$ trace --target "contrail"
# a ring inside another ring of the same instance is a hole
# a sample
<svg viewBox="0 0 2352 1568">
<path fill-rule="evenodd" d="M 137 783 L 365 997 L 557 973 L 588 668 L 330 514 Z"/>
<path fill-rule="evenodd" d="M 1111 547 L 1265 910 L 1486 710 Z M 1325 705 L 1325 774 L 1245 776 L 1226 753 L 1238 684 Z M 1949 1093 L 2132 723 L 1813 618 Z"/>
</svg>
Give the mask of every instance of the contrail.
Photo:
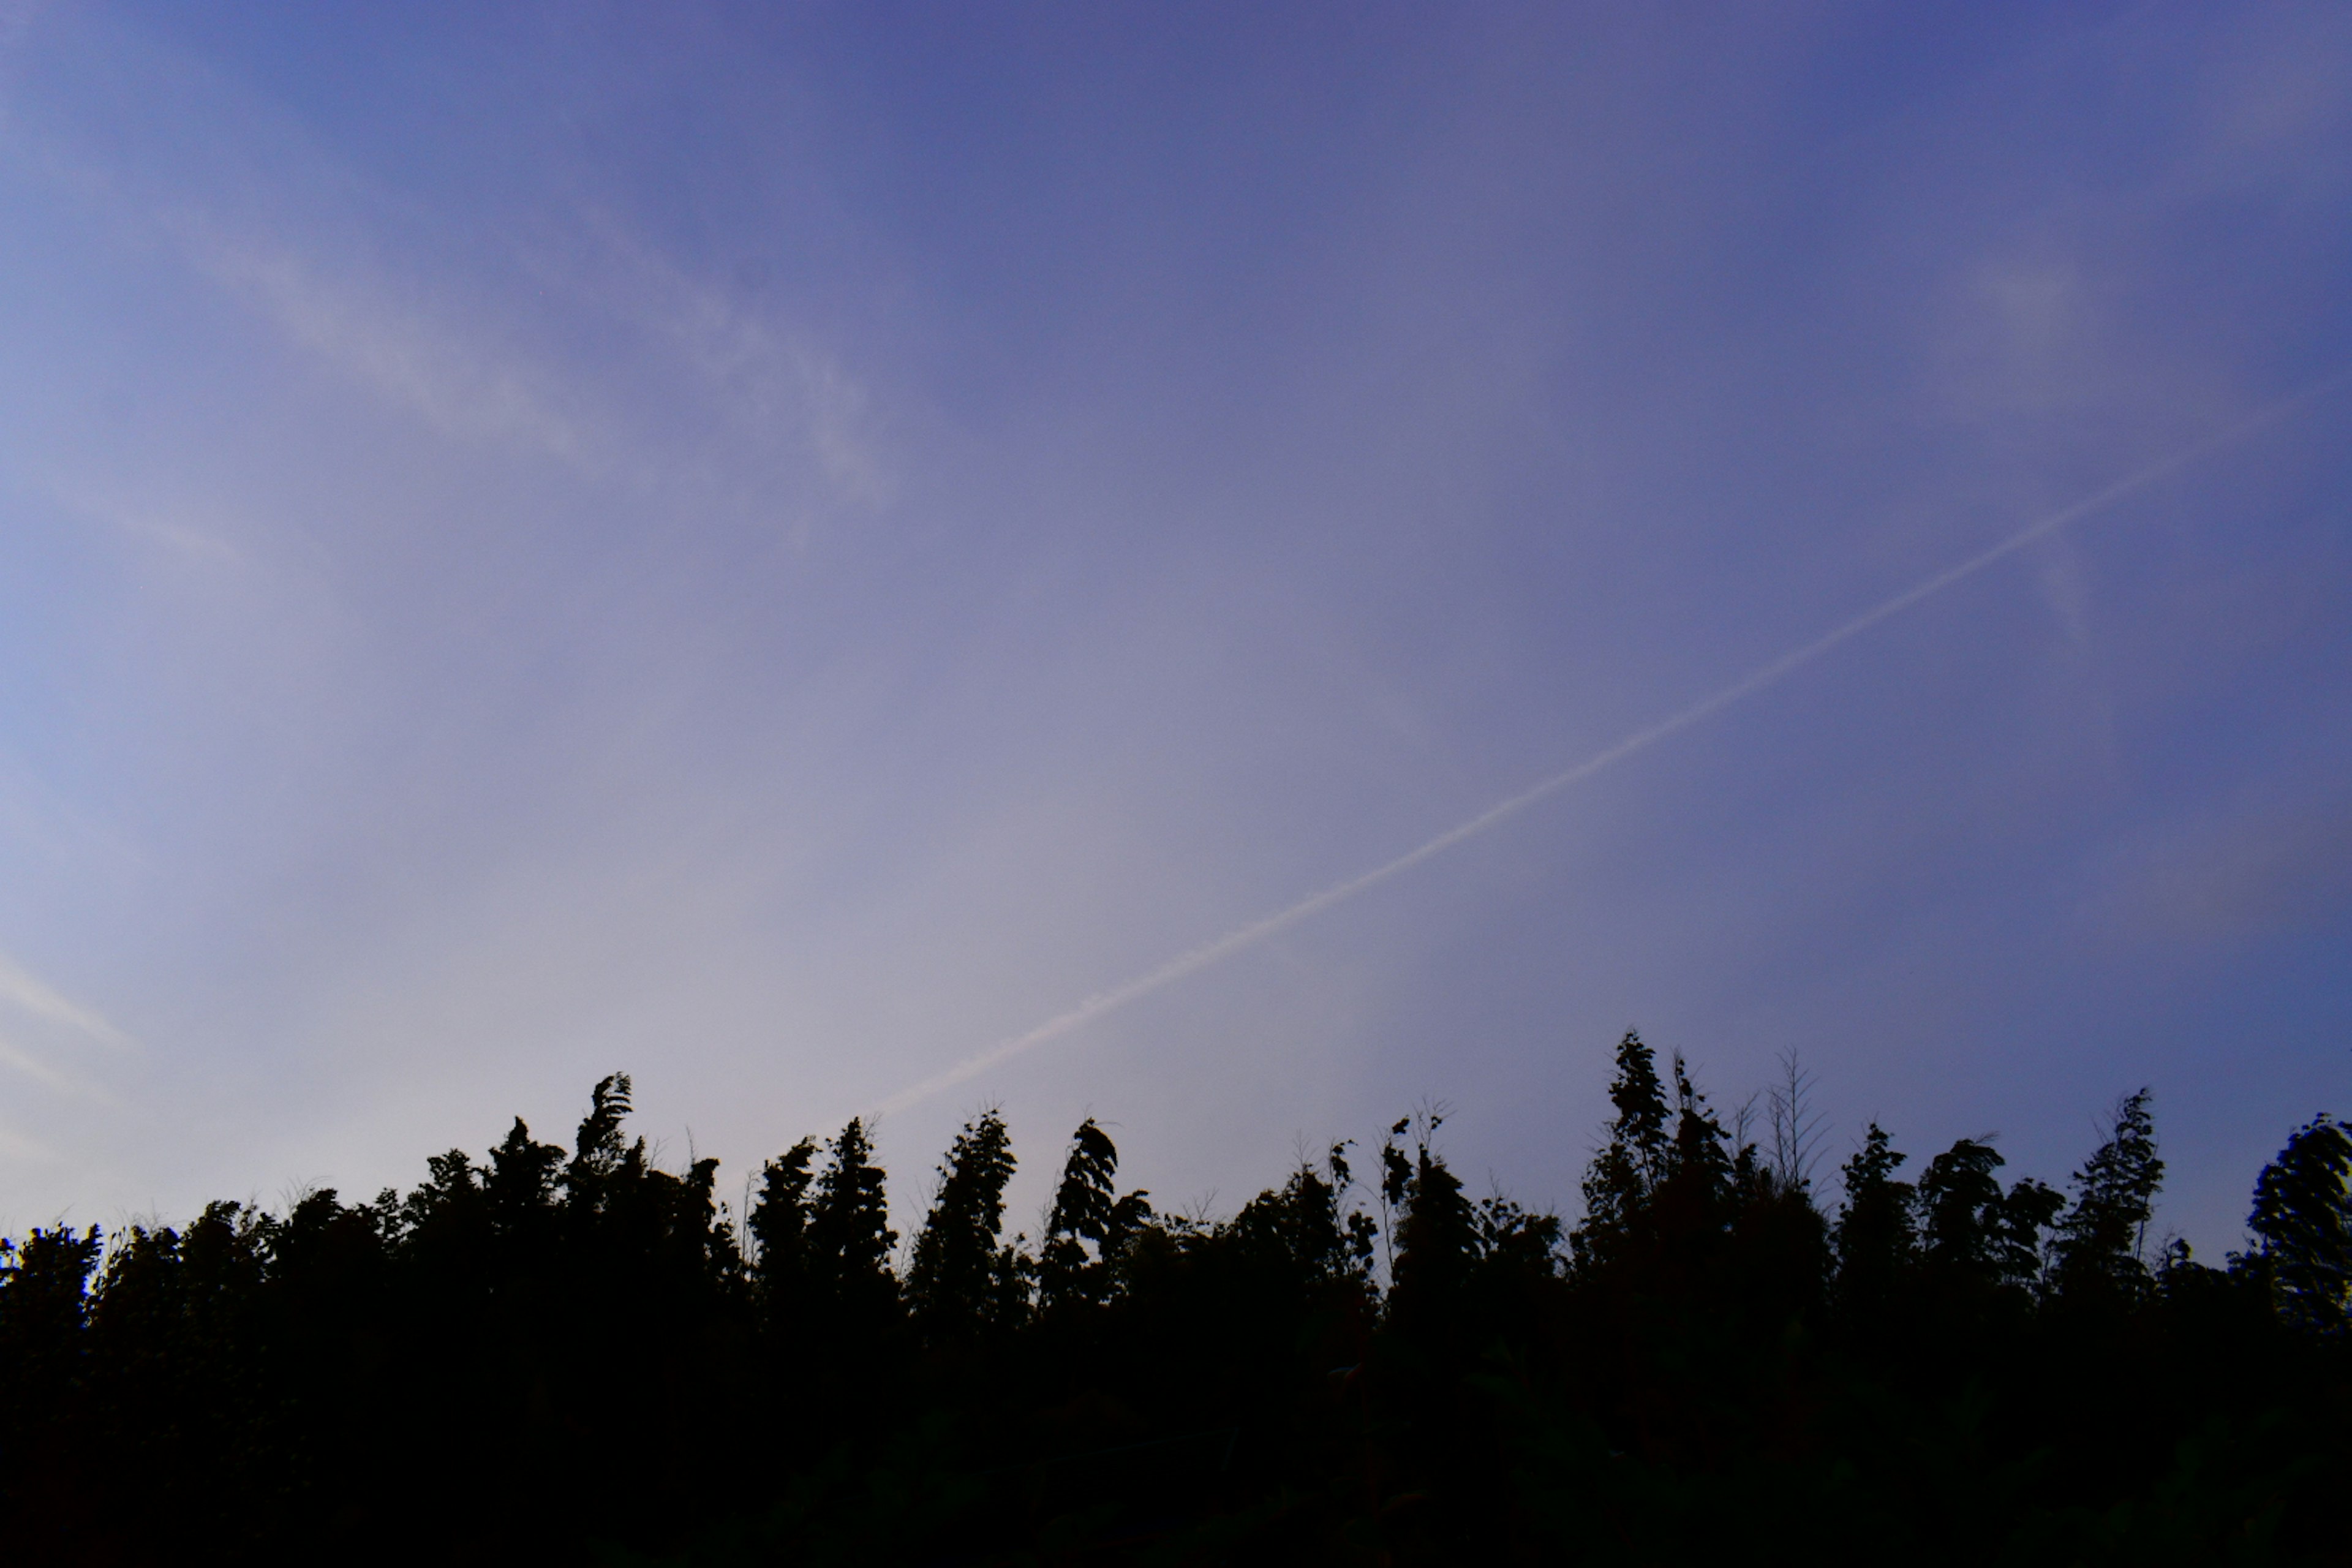
<svg viewBox="0 0 2352 1568">
<path fill-rule="evenodd" d="M 135 1043 L 102 1016 L 60 994 L 5 954 L 0 952 L 0 1005 L 11 1005 L 45 1021 L 62 1026 L 89 1037 L 117 1047 L 131 1047 Z"/>
<path fill-rule="evenodd" d="M 879 1107 L 883 1114 L 899 1111 L 1067 1034 L 1380 885 L 1421 863 L 1498 826 L 1539 803 L 1770 687 L 1855 637 L 2028 546 L 2280 421 L 2352 380 L 2347 369 L 2273 402 L 2252 416 L 2033 523 L 1989 548 L 1920 582 L 1811 641 L 1758 668 L 1730 684 L 1471 817 L 1394 858 L 1191 950 L 1118 986 L 1095 994 L 1024 1034 L 1001 1042 L 897 1093 Z"/>
</svg>

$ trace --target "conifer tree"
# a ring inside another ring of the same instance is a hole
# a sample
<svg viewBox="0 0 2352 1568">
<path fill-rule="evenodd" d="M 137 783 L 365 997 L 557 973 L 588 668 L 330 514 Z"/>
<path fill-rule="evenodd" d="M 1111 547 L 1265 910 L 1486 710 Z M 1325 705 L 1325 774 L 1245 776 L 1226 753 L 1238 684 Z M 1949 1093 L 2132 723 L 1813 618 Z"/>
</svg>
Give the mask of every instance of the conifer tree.
<svg viewBox="0 0 2352 1568">
<path fill-rule="evenodd" d="M 908 1302 L 925 1333 L 934 1339 L 959 1339 L 988 1321 L 1009 1322 L 1018 1308 L 1023 1281 L 1016 1256 L 1000 1246 L 1006 1187 L 1016 1166 L 1003 1115 L 992 1108 L 960 1131 L 940 1172 L 937 1195 L 914 1245 L 907 1285 Z"/>
<path fill-rule="evenodd" d="M 2148 1089 L 2145 1088 L 2117 1102 L 2106 1139 L 2074 1176 L 2076 1198 L 2058 1222 L 2053 1247 L 2054 1284 L 2062 1295 L 2079 1300 L 2136 1298 L 2151 1279 L 2141 1251 L 2165 1166 L 2157 1155 Z"/>
<path fill-rule="evenodd" d="M 510 1237 L 530 1227 L 550 1205 L 564 1156 L 561 1147 L 533 1141 L 523 1119 L 517 1117 L 504 1141 L 490 1152 L 489 1164 L 481 1180 L 496 1224 Z"/>
<path fill-rule="evenodd" d="M 670 1289 L 700 1292 L 729 1288 L 740 1276 L 741 1258 L 731 1222 L 722 1216 L 715 1191 L 719 1159 L 708 1156 L 691 1161 L 684 1174 L 648 1169 L 640 1180 L 642 1235 Z"/>
<path fill-rule="evenodd" d="M 632 1144 L 624 1139 L 621 1125 L 633 1110 L 631 1079 L 626 1073 L 614 1073 L 601 1079 L 592 1089 L 591 1109 L 580 1124 L 575 1136 L 575 1152 L 562 1175 L 566 1207 L 582 1219 L 602 1210 L 614 1184 L 642 1172 L 646 1163 L 646 1144 L 642 1136 Z"/>
<path fill-rule="evenodd" d="M 11 1378 L 70 1379 L 79 1372 L 80 1339 L 89 1307 L 86 1286 L 99 1261 L 103 1238 L 96 1226 L 83 1233 L 69 1225 L 32 1229 L 22 1243 L 0 1242 L 0 1364 L 7 1365 Z"/>
<path fill-rule="evenodd" d="M 1048 1311 L 1076 1303 L 1100 1303 L 1111 1294 L 1117 1265 L 1129 1241 L 1153 1221 L 1148 1193 L 1138 1191 L 1120 1197 L 1114 1187 L 1118 1157 L 1115 1143 L 1091 1116 L 1076 1131 L 1050 1211 L 1037 1262 L 1041 1304 Z"/>
<path fill-rule="evenodd" d="M 2002 1284 L 2028 1290 L 2038 1289 L 2043 1281 L 2048 1233 L 2064 1206 L 2063 1194 L 2035 1178 L 2026 1177 L 2013 1183 L 1991 1217 L 1993 1274 Z"/>
<path fill-rule="evenodd" d="M 2343 1331 L 2352 1310 L 2352 1132 L 2324 1113 L 2293 1133 L 2284 1150 L 2259 1175 L 2249 1227 L 2262 1242 L 2258 1260 L 2283 1316 L 2326 1333 Z"/>
<path fill-rule="evenodd" d="M 547 1277 L 554 1269 L 563 1218 L 554 1198 L 566 1156 L 561 1146 L 535 1142 L 523 1120 L 517 1116 L 504 1140 L 490 1151 L 488 1164 L 476 1175 L 495 1254 L 487 1263 L 488 1270 L 509 1279 Z"/>
<path fill-rule="evenodd" d="M 814 1293 L 838 1323 L 875 1327 L 897 1316 L 898 1285 L 887 1264 L 898 1237 L 888 1226 L 885 1173 L 872 1163 L 870 1140 L 861 1118 L 853 1118 L 828 1145 L 829 1162 L 818 1180 L 806 1233 Z"/>
<path fill-rule="evenodd" d="M 1714 1234 L 1726 1224 L 1736 1162 L 1728 1147 L 1728 1136 L 1689 1075 L 1685 1059 L 1676 1051 L 1670 1061 L 1675 1097 L 1674 1134 L 1667 1147 L 1664 1178 L 1654 1190 L 1672 1194 L 1675 1225 L 1685 1238 Z M 1753 1150 L 1747 1150 L 1747 1162 L 1752 1168 Z"/>
<path fill-rule="evenodd" d="M 2003 1198 L 2000 1184 L 1993 1174 L 2005 1162 L 1989 1143 L 1965 1137 L 1928 1162 L 1917 1183 L 1924 1256 L 1929 1266 L 1948 1275 L 1969 1279 L 1989 1279 L 1994 1268 L 1995 1225 Z"/>
<path fill-rule="evenodd" d="M 1888 1134 L 1874 1121 L 1866 1129 L 1864 1144 L 1842 1168 L 1845 1201 L 1831 1235 L 1837 1265 L 1835 1292 L 1840 1310 L 1859 1323 L 1880 1320 L 1893 1308 L 1916 1250 L 1915 1190 L 1894 1176 L 1907 1156 L 1893 1148 Z"/>
<path fill-rule="evenodd" d="M 2063 1196 L 2038 1180 L 2023 1178 L 2004 1192 L 1994 1173 L 2005 1163 L 1987 1141 L 1964 1138 L 1929 1162 L 1916 1185 L 1925 1265 L 1944 1280 L 2032 1289 L 2041 1280 L 2044 1234 L 2065 1205 Z"/>
<path fill-rule="evenodd" d="M 814 1139 L 803 1138 L 782 1155 L 764 1163 L 760 1187 L 745 1223 L 753 1244 L 752 1290 L 761 1318 L 773 1329 L 805 1310 L 811 1288 L 810 1227 L 812 1186 L 817 1146 Z"/>
<path fill-rule="evenodd" d="M 1607 1125 L 1608 1141 L 1591 1162 L 1581 1185 L 1586 1215 L 1570 1238 L 1578 1265 L 1588 1269 L 1601 1267 L 1624 1253 L 1649 1228 L 1648 1210 L 1654 1191 L 1665 1179 L 1673 1162 L 1667 1130 L 1668 1104 L 1652 1049 L 1630 1028 L 1618 1045 L 1610 1098 L 1616 1113 Z"/>
<path fill-rule="evenodd" d="M 90 1319 L 94 1331 L 116 1347 L 116 1355 L 157 1365 L 166 1358 L 183 1318 L 180 1236 L 172 1226 L 146 1227 L 135 1225 L 118 1234 L 107 1256 Z"/>
</svg>

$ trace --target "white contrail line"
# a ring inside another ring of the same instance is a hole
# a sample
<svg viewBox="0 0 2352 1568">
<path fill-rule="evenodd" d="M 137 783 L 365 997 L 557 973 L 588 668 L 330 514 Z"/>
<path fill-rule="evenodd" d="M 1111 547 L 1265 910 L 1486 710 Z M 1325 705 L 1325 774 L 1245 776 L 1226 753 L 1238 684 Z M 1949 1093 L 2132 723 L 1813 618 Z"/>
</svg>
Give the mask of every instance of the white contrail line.
<svg viewBox="0 0 2352 1568">
<path fill-rule="evenodd" d="M 135 1043 L 102 1016 L 59 994 L 5 953 L 0 953 L 0 1005 L 10 1005 L 47 1022 L 61 1025 L 83 1036 L 117 1047 L 131 1047 Z"/>
<path fill-rule="evenodd" d="M 1950 566 L 1663 720 L 1638 731 L 1570 768 L 1555 773 L 1371 870 L 1339 883 L 1191 950 L 1120 985 L 1095 994 L 1025 1034 L 1001 1042 L 893 1095 L 879 1106 L 880 1114 L 896 1113 L 1037 1047 L 1362 893 L 1689 727 L 1773 685 L 1843 643 L 2031 544 L 2283 419 L 2352 380 L 2347 369 L 2270 404 L 2252 416 L 2021 530 L 1969 559 Z"/>
</svg>

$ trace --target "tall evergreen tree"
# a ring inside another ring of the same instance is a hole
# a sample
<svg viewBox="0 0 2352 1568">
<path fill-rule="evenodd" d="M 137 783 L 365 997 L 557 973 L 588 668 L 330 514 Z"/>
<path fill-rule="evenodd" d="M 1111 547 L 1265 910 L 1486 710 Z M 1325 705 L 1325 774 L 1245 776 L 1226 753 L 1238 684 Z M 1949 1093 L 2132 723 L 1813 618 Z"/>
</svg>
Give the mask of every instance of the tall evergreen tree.
<svg viewBox="0 0 2352 1568">
<path fill-rule="evenodd" d="M 1121 1196 L 1114 1185 L 1118 1158 L 1116 1144 L 1091 1116 L 1075 1132 L 1050 1210 L 1037 1260 L 1041 1305 L 1049 1311 L 1077 1304 L 1098 1304 L 1110 1296 L 1124 1247 L 1154 1218 L 1148 1193 L 1139 1191 Z"/>
<path fill-rule="evenodd" d="M 1718 1234 L 1727 1222 L 1735 1168 L 1728 1135 L 1690 1076 L 1684 1058 L 1676 1051 L 1670 1063 L 1675 1100 L 1673 1136 L 1667 1149 L 1664 1181 L 1655 1184 L 1654 1199 L 1673 1210 L 1667 1220 L 1681 1243 L 1701 1242 Z M 1752 1166 L 1753 1150 L 1744 1151 L 1748 1164 Z"/>
<path fill-rule="evenodd" d="M 913 1247 L 907 1285 L 908 1305 L 925 1334 L 935 1341 L 961 1338 L 986 1323 L 1010 1323 L 1020 1307 L 1024 1281 L 1013 1249 L 1000 1247 L 1006 1188 L 1016 1166 L 1003 1115 L 992 1108 L 960 1131 L 940 1172 L 937 1195 Z"/>
<path fill-rule="evenodd" d="M 2344 1330 L 2352 1309 L 2352 1132 L 2324 1113 L 2292 1134 L 2284 1149 L 2259 1175 L 2249 1227 L 2262 1243 L 2258 1259 L 2282 1312 L 2292 1321 L 2328 1333 Z"/>
<path fill-rule="evenodd" d="M 1588 1269 L 1601 1267 L 1629 1249 L 1648 1230 L 1651 1196 L 1671 1170 L 1673 1154 L 1667 1126 L 1670 1109 L 1654 1051 L 1630 1028 L 1618 1044 L 1610 1098 L 1616 1113 L 1607 1124 L 1608 1140 L 1591 1161 L 1582 1184 L 1585 1215 L 1570 1238 L 1578 1266 Z"/>
<path fill-rule="evenodd" d="M 550 1210 L 565 1154 L 560 1146 L 535 1142 L 523 1120 L 517 1116 L 504 1141 L 490 1152 L 488 1168 L 480 1180 L 495 1225 L 510 1247 L 539 1230 Z"/>
<path fill-rule="evenodd" d="M 400 1198 L 395 1223 L 400 1250 L 412 1263 L 417 1290 L 454 1304 L 488 1293 L 499 1264 L 495 1226 L 479 1170 L 465 1152 L 454 1149 L 426 1159 L 427 1178 Z M 200 1277 L 207 1255 L 226 1260 L 236 1255 L 229 1238 L 233 1227 L 250 1223 L 233 1205 L 209 1209 L 183 1234 L 183 1252 L 194 1279 Z"/>
<path fill-rule="evenodd" d="M 870 1140 L 862 1120 L 855 1117 L 828 1145 L 829 1160 L 818 1181 L 806 1231 L 813 1294 L 838 1325 L 876 1328 L 897 1317 L 899 1289 L 888 1261 L 898 1237 L 888 1226 L 885 1173 L 873 1163 Z"/>
<path fill-rule="evenodd" d="M 1916 1190 L 1895 1176 L 1907 1156 L 1893 1148 L 1889 1135 L 1874 1121 L 1866 1129 L 1864 1144 L 1842 1168 L 1845 1201 L 1831 1234 L 1837 1265 L 1835 1297 L 1841 1310 L 1858 1324 L 1882 1322 L 1895 1308 L 1916 1252 Z"/>
<path fill-rule="evenodd" d="M 642 1173 L 646 1163 L 646 1148 L 642 1136 L 632 1143 L 624 1137 L 621 1126 L 633 1110 L 631 1079 L 626 1073 L 614 1073 L 601 1079 L 592 1089 L 590 1110 L 577 1128 L 573 1155 L 560 1177 L 565 1205 L 578 1222 L 593 1216 L 604 1208 L 614 1186 Z"/>
<path fill-rule="evenodd" d="M 2029 1176 L 2013 1183 L 2000 1203 L 1989 1215 L 1991 1269 L 1995 1279 L 2003 1285 L 2029 1291 L 2038 1289 L 2043 1281 L 2048 1234 L 2064 1205 L 2063 1194 L 2037 1179 Z"/>
<path fill-rule="evenodd" d="M 2065 1203 L 2062 1195 L 2036 1179 L 2021 1179 L 2005 1192 L 1994 1173 L 2005 1161 L 1986 1141 L 1964 1138 L 1928 1163 L 1916 1186 L 1924 1264 L 1941 1288 L 1962 1284 L 2030 1290 L 2040 1285 L 2045 1235 Z"/>
<path fill-rule="evenodd" d="M 806 1310 L 812 1280 L 809 1231 L 812 1215 L 811 1187 L 814 1178 L 815 1140 L 803 1137 L 783 1154 L 764 1163 L 759 1189 L 745 1224 L 753 1245 L 752 1286 L 754 1300 L 764 1321 L 774 1329 L 791 1321 Z"/>
<path fill-rule="evenodd" d="M 47 1397 L 58 1398 L 62 1390 L 81 1381 L 82 1335 L 89 1310 L 87 1285 L 99 1262 L 103 1240 L 97 1226 L 82 1232 L 68 1225 L 47 1229 L 33 1228 L 22 1243 L 0 1241 L 0 1363 L 16 1387 L 12 1397 L 21 1402 L 36 1384 Z"/>
<path fill-rule="evenodd" d="M 1965 1137 L 1927 1163 L 1916 1185 L 1925 1259 L 1931 1268 L 1948 1276 L 1973 1279 L 1990 1279 L 1995 1268 L 1995 1225 L 2005 1194 L 1994 1173 L 2005 1162 L 1989 1143 Z"/>
<path fill-rule="evenodd" d="M 2105 1140 L 2074 1175 L 2075 1200 L 2057 1224 L 2053 1247 L 2053 1279 L 2060 1293 L 2077 1301 L 2109 1298 L 2134 1299 L 2147 1288 L 2151 1277 L 2143 1257 L 2145 1236 L 2165 1166 L 2157 1154 L 2148 1089 L 2144 1088 L 2117 1102 Z"/>
</svg>

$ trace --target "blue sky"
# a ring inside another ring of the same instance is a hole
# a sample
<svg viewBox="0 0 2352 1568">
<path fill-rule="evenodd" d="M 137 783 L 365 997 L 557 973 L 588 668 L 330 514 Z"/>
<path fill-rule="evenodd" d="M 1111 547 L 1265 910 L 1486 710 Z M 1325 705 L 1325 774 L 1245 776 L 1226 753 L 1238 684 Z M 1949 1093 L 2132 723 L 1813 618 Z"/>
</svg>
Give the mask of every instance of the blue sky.
<svg viewBox="0 0 2352 1568">
<path fill-rule="evenodd" d="M 1026 1157 L 1021 1214 L 1081 1115 L 1114 1122 L 1131 1174 L 1172 1206 L 1230 1207 L 1308 1149 L 1442 1099 L 1456 1165 L 1571 1213 L 1616 1035 L 1633 1023 L 1735 1106 L 1794 1047 L 1817 1073 L 1834 1161 L 1874 1116 L 1916 1156 L 1992 1130 L 2018 1172 L 2062 1178 L 2117 1094 L 2151 1083 L 2170 1174 L 2163 1216 L 2210 1256 L 2236 1242 L 2252 1175 L 2293 1125 L 2352 1093 L 2352 388 L 2317 391 L 2352 365 L 2352 18 L 2336 6 L 408 6 L 97 5 L 0 5 L 0 1221 L 183 1214 L 204 1198 L 413 1183 L 428 1151 L 490 1142 L 514 1112 L 566 1134 L 594 1077 L 625 1067 L 668 1158 L 716 1152 L 731 1171 L 875 1107 L 905 1209 L 961 1119 L 1001 1103 Z M 1488 830 L 925 1096 L 911 1090 L 1189 952 L 1391 861 L 2044 519 L 2195 449 L 2193 458 Z"/>
</svg>

